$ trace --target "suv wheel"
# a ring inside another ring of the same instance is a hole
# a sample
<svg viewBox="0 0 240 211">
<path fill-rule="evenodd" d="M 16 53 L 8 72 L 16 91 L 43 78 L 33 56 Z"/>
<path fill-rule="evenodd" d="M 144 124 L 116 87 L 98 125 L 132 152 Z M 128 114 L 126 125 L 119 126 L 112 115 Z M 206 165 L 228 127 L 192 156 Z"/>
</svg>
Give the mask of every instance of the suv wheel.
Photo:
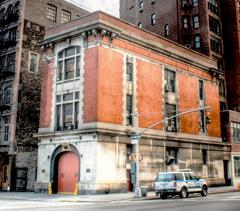
<svg viewBox="0 0 240 211">
<path fill-rule="evenodd" d="M 167 194 L 160 194 L 160 198 L 163 199 L 167 199 Z"/>
<path fill-rule="evenodd" d="M 203 197 L 208 195 L 208 190 L 207 186 L 204 186 L 203 185 L 201 194 Z"/>
<path fill-rule="evenodd" d="M 188 196 L 188 192 L 186 188 L 184 187 L 183 187 L 180 192 L 180 197 L 183 198 L 187 198 Z"/>
</svg>

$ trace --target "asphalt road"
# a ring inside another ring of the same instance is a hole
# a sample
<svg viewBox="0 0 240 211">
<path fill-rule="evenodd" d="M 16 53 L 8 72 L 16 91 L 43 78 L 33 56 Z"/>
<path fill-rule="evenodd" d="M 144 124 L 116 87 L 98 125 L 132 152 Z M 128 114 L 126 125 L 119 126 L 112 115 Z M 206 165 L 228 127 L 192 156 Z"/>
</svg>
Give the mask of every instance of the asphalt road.
<svg viewBox="0 0 240 211">
<path fill-rule="evenodd" d="M 82 202 L 78 203 L 74 202 L 40 202 L 26 201 L 4 200 L 0 200 L 0 210 L 13 211 L 13 210 L 26 211 L 34 210 L 35 211 L 99 211 L 150 211 L 154 210 L 169 211 L 240 211 L 240 192 L 235 192 L 234 193 L 216 194 L 210 195 L 206 197 L 202 197 L 198 195 L 193 195 L 186 199 L 180 199 L 179 197 L 173 198 L 169 198 L 165 200 L 157 199 L 148 200 L 128 201 L 123 201 L 103 203 L 86 203 Z"/>
</svg>

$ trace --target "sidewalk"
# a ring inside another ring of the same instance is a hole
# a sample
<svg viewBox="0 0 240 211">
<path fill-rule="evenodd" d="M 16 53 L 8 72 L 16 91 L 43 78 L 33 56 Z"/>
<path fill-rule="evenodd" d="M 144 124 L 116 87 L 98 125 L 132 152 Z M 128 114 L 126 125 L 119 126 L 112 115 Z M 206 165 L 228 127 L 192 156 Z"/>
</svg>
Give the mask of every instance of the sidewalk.
<svg viewBox="0 0 240 211">
<path fill-rule="evenodd" d="M 117 201 L 121 201 L 140 200 L 147 200 L 155 198 L 155 193 L 153 192 L 148 192 L 147 197 L 138 198 L 134 198 L 134 193 L 118 193 L 114 194 L 96 195 L 79 195 L 75 196 L 71 195 L 63 195 L 55 194 L 51 195 L 43 194 L 39 194 L 31 192 L 26 192 L 22 193 L 16 192 L 0 192 L 0 200 L 9 200 L 30 201 L 39 201 L 44 202 L 42 201 L 51 202 L 82 202 L 97 203 L 101 203 Z M 223 187 L 209 188 L 209 194 L 225 193 L 229 192 L 233 192 L 237 191 L 235 187 L 231 186 L 225 186 L 227 187 Z"/>
</svg>

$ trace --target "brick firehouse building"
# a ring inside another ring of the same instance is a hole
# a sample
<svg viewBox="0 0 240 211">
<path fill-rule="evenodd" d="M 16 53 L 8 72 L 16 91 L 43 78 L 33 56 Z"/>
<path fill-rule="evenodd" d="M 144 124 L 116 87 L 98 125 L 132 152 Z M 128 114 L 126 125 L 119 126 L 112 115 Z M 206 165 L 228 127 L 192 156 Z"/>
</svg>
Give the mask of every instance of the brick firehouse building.
<svg viewBox="0 0 240 211">
<path fill-rule="evenodd" d="M 71 22 L 48 30 L 42 45 L 45 50 L 47 61 L 44 67 L 41 101 L 40 127 L 37 135 L 39 139 L 38 150 L 38 167 L 36 189 L 41 190 L 47 190 L 50 184 L 54 193 L 73 193 L 77 188 L 80 193 L 91 193 L 129 191 L 133 190 L 134 178 L 134 147 L 131 143 L 130 137 L 136 130 L 136 118 L 133 114 L 139 113 L 139 128 L 143 129 L 158 121 L 190 109 L 206 106 L 210 106 L 211 124 L 206 123 L 207 111 L 200 111 L 185 115 L 157 126 L 143 134 L 140 143 L 140 184 L 151 186 L 157 172 L 176 169 L 193 169 L 200 177 L 207 178 L 211 185 L 225 185 L 231 177 L 230 165 L 231 145 L 223 141 L 221 137 L 219 88 L 216 77 L 217 61 L 199 53 L 101 12 L 96 12 Z M 169 157 L 174 158 L 169 162 Z"/>
</svg>

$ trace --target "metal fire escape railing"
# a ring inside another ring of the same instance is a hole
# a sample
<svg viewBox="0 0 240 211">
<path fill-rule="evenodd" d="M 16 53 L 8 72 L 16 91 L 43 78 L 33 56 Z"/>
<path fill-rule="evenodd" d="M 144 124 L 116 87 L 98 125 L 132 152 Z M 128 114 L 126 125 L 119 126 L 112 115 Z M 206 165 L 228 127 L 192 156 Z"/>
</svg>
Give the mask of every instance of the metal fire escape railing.
<svg viewBox="0 0 240 211">
<path fill-rule="evenodd" d="M 19 2 L 16 2 L 15 5 L 9 5 L 7 9 L 4 9 L 3 5 L 0 5 L 0 118 L 1 118 L 4 111 L 10 109 L 11 105 L 6 101 L 5 96 L 1 95 L 4 94 L 4 84 L 6 83 L 7 79 L 9 79 L 13 77 L 15 73 L 14 61 L 12 61 L 10 65 L 7 59 L 7 52 L 9 48 L 16 46 L 17 42 L 16 41 L 16 33 L 12 35 L 9 29 L 12 23 L 17 22 L 19 18 L 18 11 L 19 6 Z"/>
</svg>

